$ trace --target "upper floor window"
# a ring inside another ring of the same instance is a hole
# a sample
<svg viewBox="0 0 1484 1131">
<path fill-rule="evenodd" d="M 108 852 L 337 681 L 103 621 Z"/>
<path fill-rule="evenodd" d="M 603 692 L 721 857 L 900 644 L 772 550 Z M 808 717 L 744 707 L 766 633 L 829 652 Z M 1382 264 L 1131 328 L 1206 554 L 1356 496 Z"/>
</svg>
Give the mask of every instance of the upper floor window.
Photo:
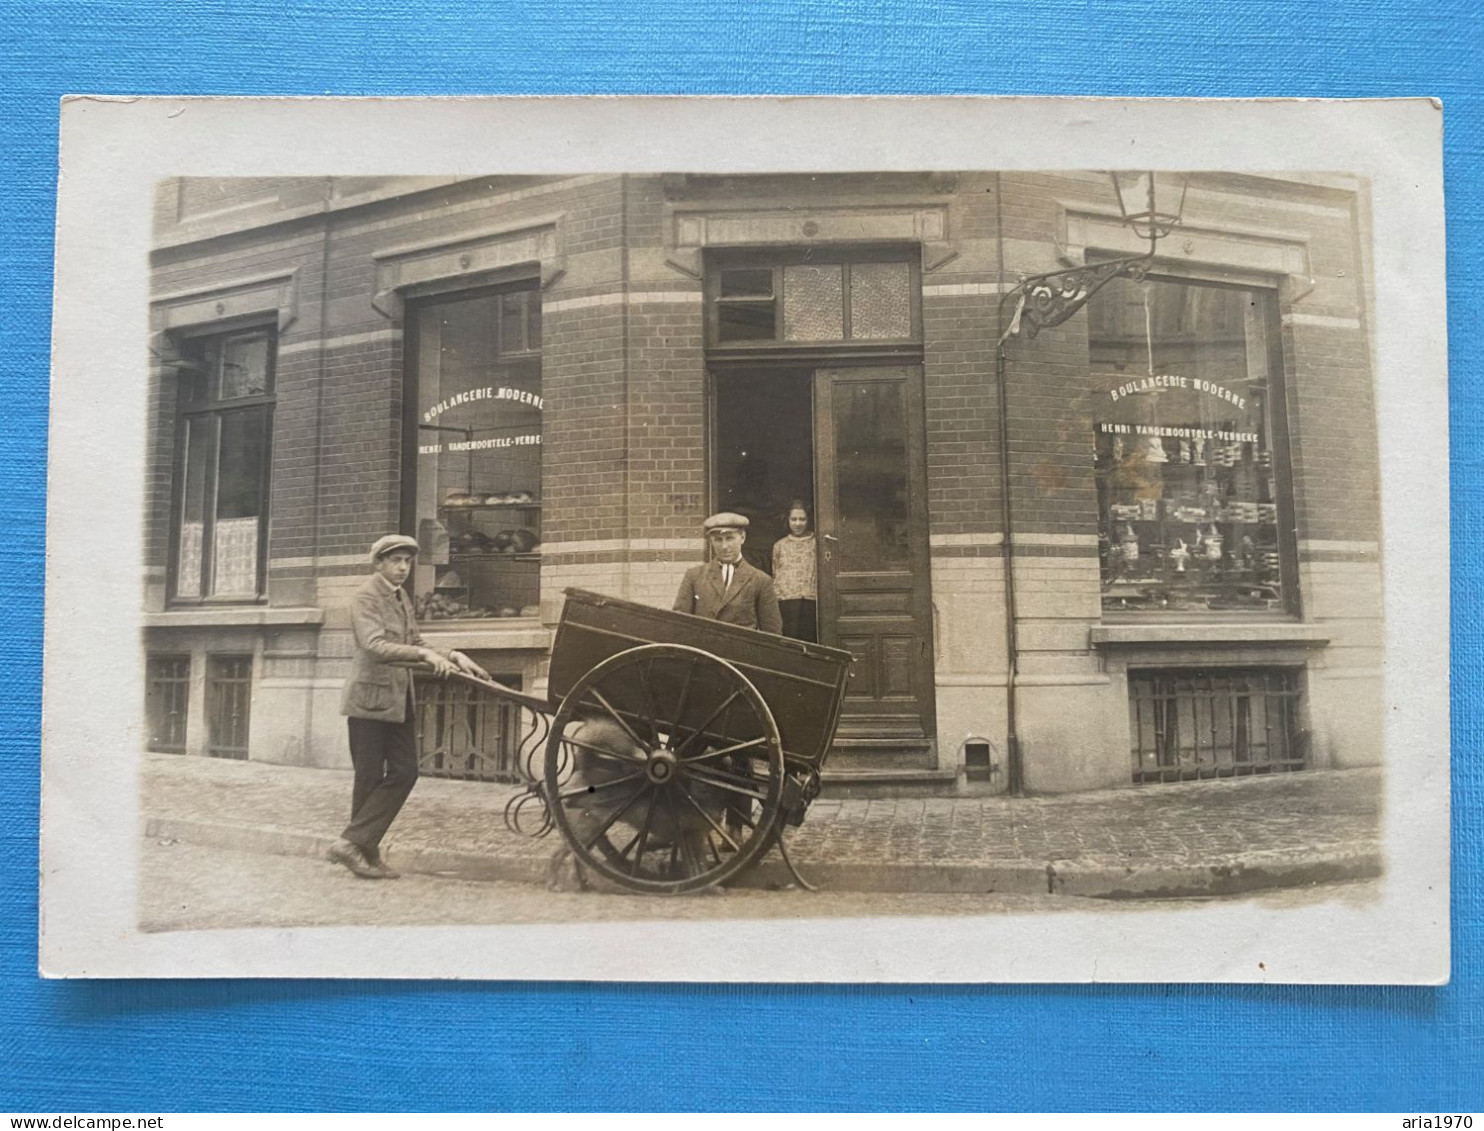
<svg viewBox="0 0 1484 1131">
<path fill-rule="evenodd" d="M 1140 614 L 1286 610 L 1291 603 L 1291 581 L 1284 532 L 1291 524 L 1285 490 L 1276 324 L 1270 294 L 1259 290 L 1153 278 L 1142 281 L 1115 280 L 1088 303 L 1104 612 Z"/>
<path fill-rule="evenodd" d="M 264 592 L 276 343 L 272 330 L 258 329 L 189 339 L 180 347 L 189 364 L 181 369 L 175 519 L 173 533 L 173 597 L 178 600 L 254 600 Z"/>
<path fill-rule="evenodd" d="M 763 258 L 756 255 L 717 257 L 708 270 L 708 329 L 710 343 L 719 346 L 778 344 L 796 345 L 853 342 L 891 343 L 917 341 L 921 337 L 916 267 L 911 258 L 878 251 L 851 254 L 806 252 Z"/>
<path fill-rule="evenodd" d="M 420 620 L 537 616 L 540 580 L 542 429 L 540 293 L 533 282 L 513 287 L 466 292 L 424 300 L 409 309 L 409 366 L 416 388 L 408 465 L 416 470 L 406 483 L 406 500 L 415 517 L 416 536 L 423 548 L 411 583 Z"/>
</svg>

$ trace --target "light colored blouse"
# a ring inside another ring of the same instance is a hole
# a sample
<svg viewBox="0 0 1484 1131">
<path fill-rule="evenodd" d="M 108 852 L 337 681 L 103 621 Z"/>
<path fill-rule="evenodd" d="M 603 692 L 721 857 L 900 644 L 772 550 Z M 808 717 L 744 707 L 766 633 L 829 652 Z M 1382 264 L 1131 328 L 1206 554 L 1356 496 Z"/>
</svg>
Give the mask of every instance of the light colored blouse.
<svg viewBox="0 0 1484 1131">
<path fill-rule="evenodd" d="M 778 600 L 804 599 L 815 600 L 817 593 L 816 541 L 813 532 L 802 536 L 788 535 L 774 543 L 772 554 L 773 577 Z"/>
</svg>

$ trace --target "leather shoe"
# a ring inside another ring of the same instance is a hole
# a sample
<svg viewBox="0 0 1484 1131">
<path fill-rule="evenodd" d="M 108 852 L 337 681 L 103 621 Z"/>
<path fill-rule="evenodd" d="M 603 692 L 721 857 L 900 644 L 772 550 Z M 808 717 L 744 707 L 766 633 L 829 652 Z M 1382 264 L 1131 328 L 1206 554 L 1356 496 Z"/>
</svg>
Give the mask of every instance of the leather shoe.
<svg viewBox="0 0 1484 1131">
<path fill-rule="evenodd" d="M 396 879 L 401 878 L 402 873 L 387 865 L 379 854 L 374 858 L 367 856 L 367 863 L 379 873 L 379 879 Z"/>
<path fill-rule="evenodd" d="M 381 873 L 367 861 L 361 850 L 357 846 L 346 840 L 340 839 L 332 844 L 327 855 L 330 861 L 344 866 L 359 878 L 372 879 L 382 879 Z"/>
</svg>

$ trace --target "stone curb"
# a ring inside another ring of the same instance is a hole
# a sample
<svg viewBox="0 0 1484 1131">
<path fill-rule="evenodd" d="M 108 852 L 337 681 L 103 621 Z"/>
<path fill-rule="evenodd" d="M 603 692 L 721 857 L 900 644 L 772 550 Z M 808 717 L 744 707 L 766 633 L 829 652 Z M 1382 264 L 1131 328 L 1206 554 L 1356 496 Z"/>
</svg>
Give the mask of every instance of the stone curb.
<svg viewBox="0 0 1484 1131">
<path fill-rule="evenodd" d="M 145 836 L 150 839 L 170 839 L 186 843 L 274 855 L 309 857 L 324 860 L 334 838 L 280 827 L 203 821 L 177 818 L 148 818 L 145 823 Z M 548 875 L 549 855 L 510 857 L 399 845 L 393 854 L 398 871 L 469 880 L 545 883 Z"/>
<path fill-rule="evenodd" d="M 1100 858 L 1043 862 L 1031 860 L 991 860 L 969 864 L 813 862 L 794 860 L 805 881 L 824 890 L 887 893 L 1060 895 L 1086 898 L 1139 899 L 1235 895 L 1271 889 L 1380 877 L 1384 870 L 1380 847 L 1370 841 L 1313 850 L 1267 850 L 1200 861 L 1136 863 Z M 280 827 L 170 818 L 146 818 L 145 837 L 260 853 L 324 859 L 333 838 Z M 399 871 L 468 880 L 546 884 L 550 875 L 550 858 L 558 843 L 551 841 L 551 851 L 509 856 L 399 845 L 392 855 Z M 785 887 L 793 879 L 775 855 L 750 871 L 736 886 L 767 889 Z"/>
</svg>

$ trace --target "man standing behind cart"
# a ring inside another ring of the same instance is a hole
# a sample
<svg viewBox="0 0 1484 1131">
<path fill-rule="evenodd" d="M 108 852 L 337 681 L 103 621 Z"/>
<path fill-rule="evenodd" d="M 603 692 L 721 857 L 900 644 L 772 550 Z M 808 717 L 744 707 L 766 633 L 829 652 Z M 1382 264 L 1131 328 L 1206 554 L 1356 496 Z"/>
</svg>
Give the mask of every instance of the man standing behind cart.
<svg viewBox="0 0 1484 1131">
<path fill-rule="evenodd" d="M 742 549 L 749 521 L 745 516 L 722 511 L 705 519 L 702 527 L 713 556 L 712 561 L 687 569 L 673 606 L 674 610 L 693 614 L 774 634 L 782 634 L 782 622 L 779 604 L 772 578 L 743 560 Z"/>
<path fill-rule="evenodd" d="M 410 600 L 403 588 L 420 548 L 414 538 L 389 534 L 372 545 L 370 556 L 374 571 L 357 592 L 352 603 L 352 621 L 356 650 L 351 675 L 344 687 L 340 712 L 348 717 L 349 743 L 354 772 L 351 822 L 329 850 L 329 859 L 346 867 L 359 878 L 396 879 L 399 874 L 381 862 L 379 845 L 417 781 L 418 763 L 412 671 L 408 665 L 427 664 L 440 678 L 459 671 L 488 680 L 486 672 L 457 650 L 444 655 L 427 646 L 418 632 Z"/>
<path fill-rule="evenodd" d="M 777 635 L 782 633 L 781 613 L 772 577 L 743 560 L 742 550 L 749 521 L 744 515 L 722 511 L 705 519 L 702 526 L 713 557 L 710 562 L 689 568 L 684 576 L 673 607 L 677 611 L 689 613 Z M 745 807 L 728 800 L 725 819 L 728 830 L 736 839 L 741 837 L 746 817 Z M 747 777 L 752 776 L 751 763 L 745 754 L 732 755 L 732 772 Z M 728 843 L 722 851 L 735 851 L 734 845 Z"/>
</svg>

